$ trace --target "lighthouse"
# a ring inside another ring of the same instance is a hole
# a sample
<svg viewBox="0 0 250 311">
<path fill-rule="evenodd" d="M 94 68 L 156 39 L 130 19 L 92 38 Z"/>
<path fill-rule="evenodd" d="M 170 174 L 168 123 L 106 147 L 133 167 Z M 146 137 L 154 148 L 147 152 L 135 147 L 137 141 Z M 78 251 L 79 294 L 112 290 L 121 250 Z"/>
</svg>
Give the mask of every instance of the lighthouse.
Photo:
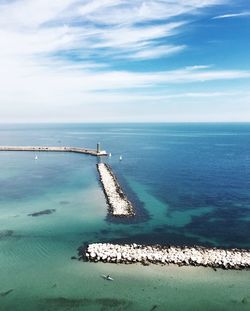
<svg viewBox="0 0 250 311">
<path fill-rule="evenodd" d="M 101 146 L 99 141 L 97 144 L 96 153 L 98 156 L 107 156 L 107 154 L 105 150 L 101 150 Z"/>
<path fill-rule="evenodd" d="M 97 144 L 97 153 L 100 153 L 101 152 L 100 143 L 99 141 Z"/>
</svg>

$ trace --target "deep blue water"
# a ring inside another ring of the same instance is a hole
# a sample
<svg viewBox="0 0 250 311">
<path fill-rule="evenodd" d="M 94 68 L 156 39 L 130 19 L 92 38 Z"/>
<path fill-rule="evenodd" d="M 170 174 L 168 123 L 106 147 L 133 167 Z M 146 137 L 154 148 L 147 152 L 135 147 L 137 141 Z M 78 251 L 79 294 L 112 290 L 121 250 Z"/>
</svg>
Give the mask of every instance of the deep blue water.
<svg viewBox="0 0 250 311">
<path fill-rule="evenodd" d="M 1 125 L 0 130 L 0 145 L 65 145 L 95 148 L 97 142 L 101 142 L 102 147 L 108 152 L 112 152 L 112 157 L 102 160 L 109 162 L 118 176 L 129 197 L 134 203 L 138 212 L 137 222 L 139 226 L 148 226 L 147 230 L 131 229 L 128 235 L 122 235 L 121 241 L 135 241 L 147 243 L 199 244 L 250 248 L 250 124 L 66 124 L 55 125 L 44 124 L 40 125 Z M 48 157 L 45 161 L 53 161 L 44 173 L 48 177 L 39 184 L 39 180 L 28 179 L 25 183 L 20 181 L 14 176 L 0 180 L 0 186 L 9 182 L 9 187 L 3 187 L 6 191 L 1 193 L 0 201 L 11 199 L 21 200 L 27 194 L 38 195 L 50 188 L 53 180 L 53 189 L 59 191 L 60 187 L 83 187 L 85 181 L 81 179 L 79 174 L 74 181 L 64 178 L 73 170 L 77 170 L 78 162 L 69 161 L 69 155 L 53 158 Z M 94 158 L 88 157 L 84 161 L 85 165 L 96 162 Z M 39 169 L 28 165 L 23 170 L 34 170 Z M 109 234 L 107 239 L 116 239 L 115 231 L 113 236 Z M 18 159 L 22 162 L 22 155 L 18 153 Z M 108 218 L 107 222 L 115 222 L 116 220 Z M 119 155 L 123 155 L 123 160 L 119 161 Z M 101 236 L 105 240 L 105 230 Z"/>
</svg>

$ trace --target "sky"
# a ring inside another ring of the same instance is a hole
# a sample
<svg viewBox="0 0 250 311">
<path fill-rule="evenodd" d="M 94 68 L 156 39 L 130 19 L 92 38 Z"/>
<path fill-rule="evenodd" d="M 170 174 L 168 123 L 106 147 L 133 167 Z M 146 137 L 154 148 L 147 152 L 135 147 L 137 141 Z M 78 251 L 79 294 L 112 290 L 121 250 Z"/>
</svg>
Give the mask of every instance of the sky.
<svg viewBox="0 0 250 311">
<path fill-rule="evenodd" d="M 0 123 L 61 122 L 250 122 L 250 0 L 80 0 L 0 0 Z"/>
</svg>

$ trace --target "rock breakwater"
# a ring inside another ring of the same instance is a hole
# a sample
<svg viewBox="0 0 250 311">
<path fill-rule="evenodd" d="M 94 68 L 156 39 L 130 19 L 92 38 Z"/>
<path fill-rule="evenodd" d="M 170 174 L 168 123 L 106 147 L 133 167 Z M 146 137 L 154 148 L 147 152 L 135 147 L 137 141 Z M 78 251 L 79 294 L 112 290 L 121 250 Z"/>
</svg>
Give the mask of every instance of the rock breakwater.
<svg viewBox="0 0 250 311">
<path fill-rule="evenodd" d="M 111 169 L 108 165 L 103 163 L 100 163 L 96 165 L 100 176 L 100 180 L 102 184 L 107 201 L 109 205 L 111 214 L 115 216 L 123 216 L 127 217 L 135 215 L 132 204 L 131 203 L 127 198 L 123 192 L 116 178 Z"/>
<path fill-rule="evenodd" d="M 151 263 L 156 264 L 176 264 L 180 266 L 186 265 L 212 267 L 212 268 L 235 269 L 243 269 L 250 268 L 250 250 L 232 249 L 227 250 L 216 248 L 208 248 L 196 246 L 192 247 L 162 246 L 158 245 L 150 246 L 146 246 L 135 244 L 127 244 L 123 245 L 106 243 L 95 243 L 93 244 L 89 244 L 85 250 L 85 259 L 89 261 L 97 262 L 99 261 L 113 263 L 126 263 L 124 264 L 140 263 L 147 265 Z"/>
<path fill-rule="evenodd" d="M 43 152 L 69 152 L 87 154 L 95 156 L 105 156 L 108 154 L 104 151 L 99 151 L 91 149 L 82 148 L 76 147 L 56 146 L 0 146 L 0 151 L 24 151 Z"/>
</svg>

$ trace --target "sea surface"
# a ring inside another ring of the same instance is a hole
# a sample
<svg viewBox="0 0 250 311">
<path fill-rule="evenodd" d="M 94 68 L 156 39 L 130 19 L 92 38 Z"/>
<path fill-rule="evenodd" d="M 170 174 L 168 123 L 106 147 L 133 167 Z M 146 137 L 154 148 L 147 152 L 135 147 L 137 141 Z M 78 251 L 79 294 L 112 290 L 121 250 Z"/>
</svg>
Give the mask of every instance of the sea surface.
<svg viewBox="0 0 250 311">
<path fill-rule="evenodd" d="M 97 264 L 79 261 L 71 258 L 78 255 L 78 248 L 86 243 L 99 242 L 133 242 L 149 244 L 203 245 L 213 247 L 250 248 L 250 124 L 68 124 L 0 125 L 0 145 L 27 145 L 72 146 L 95 148 L 97 141 L 112 156 L 99 158 L 82 154 L 65 153 L 0 152 L 0 311 L 101 310 L 174 310 L 250 310 L 250 271 L 231 271 L 192 267 L 127 265 Z M 111 165 L 127 195 L 135 206 L 137 215 L 133 220 L 120 220 L 109 215 L 107 205 L 97 174 L 96 165 L 100 160 Z M 105 281 L 101 275 L 111 274 L 115 280 L 111 282 Z"/>
</svg>

